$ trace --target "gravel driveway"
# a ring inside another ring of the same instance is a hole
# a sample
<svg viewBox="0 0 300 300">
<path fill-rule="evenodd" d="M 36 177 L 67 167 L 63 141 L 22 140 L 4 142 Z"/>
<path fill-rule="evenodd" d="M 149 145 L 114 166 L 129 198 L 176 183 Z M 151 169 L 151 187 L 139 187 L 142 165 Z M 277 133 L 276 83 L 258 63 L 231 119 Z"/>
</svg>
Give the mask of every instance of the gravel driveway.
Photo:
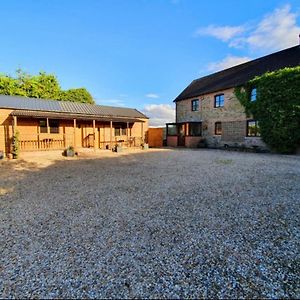
<svg viewBox="0 0 300 300">
<path fill-rule="evenodd" d="M 169 298 L 197 297 L 248 298 L 300 298 L 299 278 L 300 272 L 299 239 L 300 157 L 232 152 L 213 150 L 150 150 L 146 152 L 95 159 L 61 159 L 41 168 L 33 162 L 0 162 L 0 297 L 75 298 L 89 297 L 130 298 L 134 297 Z"/>
</svg>

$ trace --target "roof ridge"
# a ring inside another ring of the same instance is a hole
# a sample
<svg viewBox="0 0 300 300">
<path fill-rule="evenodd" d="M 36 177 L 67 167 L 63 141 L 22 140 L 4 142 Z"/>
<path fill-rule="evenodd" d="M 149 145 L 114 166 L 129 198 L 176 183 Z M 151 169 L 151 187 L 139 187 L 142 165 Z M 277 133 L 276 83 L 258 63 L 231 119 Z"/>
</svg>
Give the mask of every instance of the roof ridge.
<svg viewBox="0 0 300 300">
<path fill-rule="evenodd" d="M 223 72 L 231 70 L 238 67 L 252 63 L 262 59 L 264 59 L 275 54 L 279 54 L 285 51 L 295 48 L 299 47 L 300 49 L 300 45 L 297 45 L 295 46 L 281 50 L 276 52 L 252 59 L 249 61 L 235 65 L 231 67 L 215 72 L 204 76 L 193 80 L 193 82 L 196 81 L 201 80 L 208 77 L 213 76 L 214 76 Z"/>
<path fill-rule="evenodd" d="M 267 72 L 273 71 L 287 67 L 294 67 L 300 65 L 300 44 L 292 47 L 281 50 L 249 61 L 211 74 L 195 79 L 175 98 L 174 102 L 199 96 L 210 93 L 219 91 L 241 85 L 245 84 L 248 81 L 256 76 L 262 75 Z"/>
</svg>

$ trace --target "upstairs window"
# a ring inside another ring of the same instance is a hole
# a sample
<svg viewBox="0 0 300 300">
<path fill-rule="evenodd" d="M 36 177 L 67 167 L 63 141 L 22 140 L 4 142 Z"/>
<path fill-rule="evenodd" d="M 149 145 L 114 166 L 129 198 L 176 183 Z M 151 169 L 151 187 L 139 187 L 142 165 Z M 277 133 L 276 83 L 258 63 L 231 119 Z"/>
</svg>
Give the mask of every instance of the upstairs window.
<svg viewBox="0 0 300 300">
<path fill-rule="evenodd" d="M 199 100 L 197 99 L 195 99 L 191 101 L 191 107 L 192 111 L 199 111 Z"/>
<path fill-rule="evenodd" d="M 247 122 L 247 136 L 250 137 L 259 137 L 260 135 L 259 126 L 258 121 L 254 120 L 250 120 L 248 121 Z"/>
<path fill-rule="evenodd" d="M 220 122 L 216 122 L 215 125 L 215 135 L 222 135 L 222 123 Z"/>
<path fill-rule="evenodd" d="M 251 102 L 256 101 L 257 97 L 257 89 L 255 88 L 254 87 L 251 91 L 250 96 L 250 100 Z"/>
<path fill-rule="evenodd" d="M 215 95 L 214 107 L 216 108 L 223 107 L 224 107 L 224 94 L 218 94 L 220 95 Z"/>
</svg>

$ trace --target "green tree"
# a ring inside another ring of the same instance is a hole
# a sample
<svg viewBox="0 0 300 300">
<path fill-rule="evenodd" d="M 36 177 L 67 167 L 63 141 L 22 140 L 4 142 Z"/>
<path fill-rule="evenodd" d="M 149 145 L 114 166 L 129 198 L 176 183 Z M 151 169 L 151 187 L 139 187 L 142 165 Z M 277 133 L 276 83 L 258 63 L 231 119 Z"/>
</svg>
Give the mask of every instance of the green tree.
<svg viewBox="0 0 300 300">
<path fill-rule="evenodd" d="M 300 145 L 300 67 L 282 69 L 274 72 L 269 72 L 257 77 L 250 81 L 243 87 L 239 87 L 235 89 L 235 94 L 241 103 L 245 108 L 246 113 L 248 116 L 252 115 L 254 119 L 259 120 L 260 131 L 262 138 L 271 149 L 281 153 L 293 153 Z M 253 88 L 257 88 L 257 97 L 256 101 L 250 101 L 250 93 Z"/>
<path fill-rule="evenodd" d="M 52 74 L 48 74 L 40 71 L 38 75 L 30 75 L 26 73 L 20 69 L 16 70 L 16 76 L 14 77 L 7 75 L 0 75 L 0 94 L 9 95 L 21 96 L 35 98 L 60 100 L 65 101 L 69 101 L 94 104 L 93 99 L 89 92 L 84 88 L 72 89 L 65 91 L 61 89 L 59 82 L 56 76 Z"/>
<path fill-rule="evenodd" d="M 95 103 L 90 93 L 84 88 L 79 88 L 77 89 L 70 89 L 66 91 L 62 91 L 60 96 L 60 100 L 85 103 L 93 104 Z"/>
<path fill-rule="evenodd" d="M 6 75 L 0 75 L 0 94 L 9 95 L 18 95 L 18 90 L 17 81 L 11 77 Z"/>
</svg>

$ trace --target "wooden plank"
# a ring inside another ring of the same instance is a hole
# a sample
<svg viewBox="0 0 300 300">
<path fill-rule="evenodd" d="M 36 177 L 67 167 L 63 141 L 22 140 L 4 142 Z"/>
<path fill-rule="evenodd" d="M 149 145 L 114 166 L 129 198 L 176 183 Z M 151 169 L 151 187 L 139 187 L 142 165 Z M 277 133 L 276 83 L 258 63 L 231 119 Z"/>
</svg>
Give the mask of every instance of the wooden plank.
<svg viewBox="0 0 300 300">
<path fill-rule="evenodd" d="M 94 150 L 96 150 L 96 127 L 95 122 L 97 121 L 93 120 L 93 142 Z"/>
<path fill-rule="evenodd" d="M 111 120 L 110 122 L 110 149 L 112 149 L 112 126 L 113 122 Z"/>
<path fill-rule="evenodd" d="M 74 139 L 73 143 L 74 141 L 74 147 L 76 147 L 76 118 L 75 120 L 74 118 L 73 123 L 74 133 L 73 131 L 74 136 L 73 139 Z"/>
</svg>

